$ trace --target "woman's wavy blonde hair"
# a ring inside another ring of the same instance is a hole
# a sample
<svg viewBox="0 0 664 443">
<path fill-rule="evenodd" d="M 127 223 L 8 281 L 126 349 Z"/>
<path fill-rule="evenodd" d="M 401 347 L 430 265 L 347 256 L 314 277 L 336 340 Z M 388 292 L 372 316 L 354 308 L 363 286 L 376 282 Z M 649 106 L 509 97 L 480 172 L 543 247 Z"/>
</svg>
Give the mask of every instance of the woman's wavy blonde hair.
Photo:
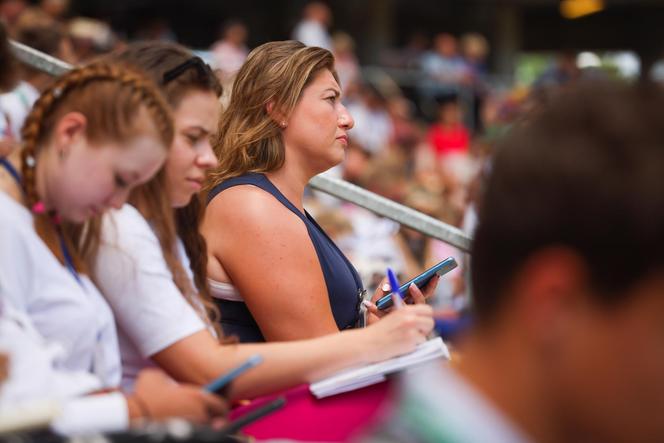
<svg viewBox="0 0 664 443">
<path fill-rule="evenodd" d="M 220 117 L 217 133 L 212 142 L 219 164 L 208 176 L 207 190 L 228 179 L 249 172 L 268 172 L 281 168 L 285 159 L 285 152 L 280 121 L 287 120 L 305 89 L 319 71 L 326 69 L 339 81 L 334 67 L 334 58 L 330 51 L 317 47 L 309 47 L 298 41 L 277 41 L 263 44 L 252 51 L 238 73 L 234 82 L 229 104 Z"/>
</svg>

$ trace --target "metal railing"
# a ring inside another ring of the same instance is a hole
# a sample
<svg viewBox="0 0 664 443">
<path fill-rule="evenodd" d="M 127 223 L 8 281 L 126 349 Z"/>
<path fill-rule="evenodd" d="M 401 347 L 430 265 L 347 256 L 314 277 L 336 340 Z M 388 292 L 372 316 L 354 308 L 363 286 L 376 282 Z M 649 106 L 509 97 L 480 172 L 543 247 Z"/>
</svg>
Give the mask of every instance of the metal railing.
<svg viewBox="0 0 664 443">
<path fill-rule="evenodd" d="M 321 173 L 310 181 L 311 187 L 343 200 L 350 202 L 422 233 L 440 240 L 465 251 L 470 251 L 471 239 L 456 227 L 449 225 L 413 209 L 390 200 L 340 179 L 329 177 Z M 74 67 L 60 60 L 17 42 L 11 41 L 12 49 L 18 59 L 31 66 L 55 76 L 63 74 Z"/>
</svg>

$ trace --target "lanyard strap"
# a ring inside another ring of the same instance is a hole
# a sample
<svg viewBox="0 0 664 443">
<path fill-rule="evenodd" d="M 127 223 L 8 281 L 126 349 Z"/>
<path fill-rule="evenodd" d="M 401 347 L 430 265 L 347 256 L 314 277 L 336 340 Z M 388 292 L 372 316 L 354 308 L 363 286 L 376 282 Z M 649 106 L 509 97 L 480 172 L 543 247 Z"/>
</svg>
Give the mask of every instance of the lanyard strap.
<svg viewBox="0 0 664 443">
<path fill-rule="evenodd" d="M 56 226 L 56 231 L 58 235 L 61 250 L 64 258 L 65 266 L 73 276 L 79 284 L 83 287 L 82 281 L 73 263 L 72 257 L 66 244 L 64 236 L 59 226 Z M 20 175 L 16 168 L 5 158 L 0 158 L 0 163 L 14 179 L 22 190 L 24 191 L 22 184 L 22 180 Z"/>
<path fill-rule="evenodd" d="M 8 172 L 14 179 L 17 183 L 22 190 L 22 181 L 19 173 L 13 165 L 5 158 L 0 158 L 0 163 Z"/>
</svg>

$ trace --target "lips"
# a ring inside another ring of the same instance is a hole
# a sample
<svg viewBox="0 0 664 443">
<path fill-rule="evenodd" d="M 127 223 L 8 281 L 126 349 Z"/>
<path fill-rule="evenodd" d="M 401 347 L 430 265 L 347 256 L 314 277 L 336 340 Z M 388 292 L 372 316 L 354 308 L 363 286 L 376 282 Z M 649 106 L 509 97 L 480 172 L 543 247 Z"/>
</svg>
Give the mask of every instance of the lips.
<svg viewBox="0 0 664 443">
<path fill-rule="evenodd" d="M 188 183 L 189 182 L 199 189 L 202 188 L 203 183 L 203 179 L 201 178 L 187 178 Z"/>
<path fill-rule="evenodd" d="M 343 135 L 336 138 L 336 139 L 342 142 L 343 144 L 347 146 L 348 144 L 348 137 L 347 135 Z"/>
</svg>

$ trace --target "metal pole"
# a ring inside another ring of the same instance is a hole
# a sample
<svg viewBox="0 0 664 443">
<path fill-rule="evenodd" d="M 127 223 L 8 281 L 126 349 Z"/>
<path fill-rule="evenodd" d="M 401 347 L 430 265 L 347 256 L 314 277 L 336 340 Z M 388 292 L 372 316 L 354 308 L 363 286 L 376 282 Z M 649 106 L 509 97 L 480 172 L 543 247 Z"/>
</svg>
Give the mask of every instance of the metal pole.
<svg viewBox="0 0 664 443">
<path fill-rule="evenodd" d="M 311 179 L 309 183 L 312 187 L 341 199 L 355 204 L 427 235 L 438 239 L 469 253 L 472 240 L 457 228 L 442 222 L 427 215 L 383 197 L 340 179 L 329 177 L 323 173 Z"/>
<path fill-rule="evenodd" d="M 10 44 L 14 53 L 19 60 L 31 66 L 54 76 L 59 76 L 72 69 L 73 66 L 56 58 L 55 58 L 16 41 L 10 40 Z"/>
</svg>

